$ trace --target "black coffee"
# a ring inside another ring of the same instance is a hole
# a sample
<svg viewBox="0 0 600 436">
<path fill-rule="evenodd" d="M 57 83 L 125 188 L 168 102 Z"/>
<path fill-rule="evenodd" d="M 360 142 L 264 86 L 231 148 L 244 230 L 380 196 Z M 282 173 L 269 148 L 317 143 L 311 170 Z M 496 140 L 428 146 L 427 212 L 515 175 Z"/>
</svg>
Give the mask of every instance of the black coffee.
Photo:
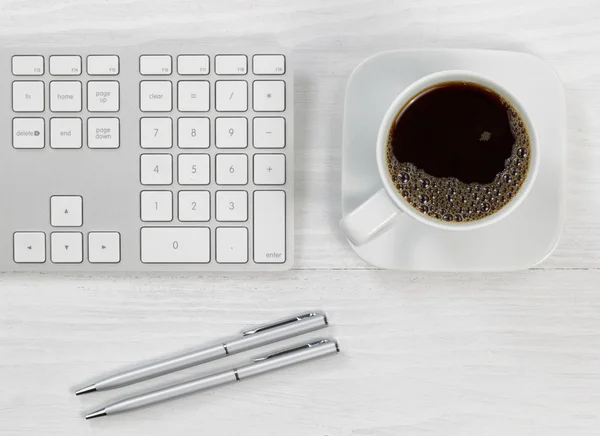
<svg viewBox="0 0 600 436">
<path fill-rule="evenodd" d="M 472 83 L 450 82 L 434 86 L 417 95 L 400 111 L 390 132 L 387 151 L 387 162 L 390 176 L 398 191 L 407 202 L 422 213 L 439 220 L 456 222 L 475 221 L 493 214 L 509 203 L 519 190 L 525 179 L 529 168 L 531 151 L 530 139 L 524 121 L 515 108 L 504 98 L 491 90 Z"/>
</svg>

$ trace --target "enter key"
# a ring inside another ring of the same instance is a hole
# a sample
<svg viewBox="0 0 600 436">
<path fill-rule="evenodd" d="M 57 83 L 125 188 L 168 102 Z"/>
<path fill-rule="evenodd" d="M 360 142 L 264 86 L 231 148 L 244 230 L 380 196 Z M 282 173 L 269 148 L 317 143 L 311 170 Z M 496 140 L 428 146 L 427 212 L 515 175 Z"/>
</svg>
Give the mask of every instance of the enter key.
<svg viewBox="0 0 600 436">
<path fill-rule="evenodd" d="M 255 191 L 253 200 L 254 222 L 254 261 L 257 263 L 285 263 L 286 259 L 286 199 L 284 191 Z"/>
</svg>

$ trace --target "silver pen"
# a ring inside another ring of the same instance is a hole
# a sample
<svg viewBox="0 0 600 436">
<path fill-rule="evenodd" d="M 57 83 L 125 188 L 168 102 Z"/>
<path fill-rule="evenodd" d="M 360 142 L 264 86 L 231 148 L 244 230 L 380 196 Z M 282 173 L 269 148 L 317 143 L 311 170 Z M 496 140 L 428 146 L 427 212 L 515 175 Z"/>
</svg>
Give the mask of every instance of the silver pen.
<svg viewBox="0 0 600 436">
<path fill-rule="evenodd" d="M 322 312 L 309 312 L 289 317 L 244 331 L 239 338 L 192 351 L 178 356 L 152 363 L 108 377 L 76 391 L 75 395 L 121 387 L 211 361 L 293 337 L 316 330 L 327 327 L 328 323 L 326 315 Z"/>
<path fill-rule="evenodd" d="M 121 413 L 156 404 L 208 389 L 242 380 L 278 369 L 339 352 L 339 347 L 335 340 L 323 339 L 297 347 L 281 351 L 263 357 L 255 358 L 251 364 L 225 371 L 194 380 L 126 399 L 109 405 L 84 417 L 88 419 Z"/>
</svg>

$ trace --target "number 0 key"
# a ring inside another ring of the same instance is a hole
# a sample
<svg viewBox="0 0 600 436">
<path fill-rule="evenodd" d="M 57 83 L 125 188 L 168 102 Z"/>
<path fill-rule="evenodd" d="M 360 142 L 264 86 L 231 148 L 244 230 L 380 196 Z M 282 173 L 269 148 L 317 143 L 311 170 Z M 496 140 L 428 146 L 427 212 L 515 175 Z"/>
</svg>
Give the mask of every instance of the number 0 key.
<svg viewBox="0 0 600 436">
<path fill-rule="evenodd" d="M 210 262 L 210 230 L 206 227 L 145 227 L 141 229 L 141 261 L 144 263 L 206 263 Z"/>
</svg>

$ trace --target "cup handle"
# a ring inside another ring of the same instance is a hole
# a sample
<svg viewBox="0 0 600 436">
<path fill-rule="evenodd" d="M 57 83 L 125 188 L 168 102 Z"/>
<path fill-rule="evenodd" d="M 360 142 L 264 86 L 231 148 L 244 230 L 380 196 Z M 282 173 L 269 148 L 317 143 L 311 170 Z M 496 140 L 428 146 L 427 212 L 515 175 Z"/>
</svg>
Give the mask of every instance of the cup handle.
<svg viewBox="0 0 600 436">
<path fill-rule="evenodd" d="M 355 246 L 361 246 L 390 229 L 396 217 L 403 213 L 392 200 L 389 196 L 385 189 L 382 188 L 361 205 L 351 212 L 340 221 L 339 225 L 348 240 Z"/>
</svg>

